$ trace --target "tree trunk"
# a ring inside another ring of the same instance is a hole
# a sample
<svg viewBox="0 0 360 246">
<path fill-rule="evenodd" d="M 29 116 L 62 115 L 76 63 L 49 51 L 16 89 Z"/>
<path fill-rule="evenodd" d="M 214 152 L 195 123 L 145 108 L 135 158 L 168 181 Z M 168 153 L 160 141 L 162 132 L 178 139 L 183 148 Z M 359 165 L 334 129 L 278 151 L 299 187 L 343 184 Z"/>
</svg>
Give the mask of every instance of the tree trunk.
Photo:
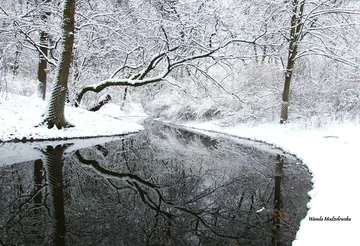
<svg viewBox="0 0 360 246">
<path fill-rule="evenodd" d="M 47 124 L 48 128 L 52 128 L 54 125 L 59 129 L 68 127 L 72 126 L 65 119 L 64 114 L 64 110 L 65 106 L 69 73 L 72 56 L 73 45 L 74 37 L 74 26 L 75 4 L 75 0 L 65 0 L 64 3 L 63 19 L 62 30 L 62 34 L 61 53 L 58 65 L 58 68 L 47 109 L 45 114 L 45 118 L 43 123 Z"/>
<path fill-rule="evenodd" d="M 21 46 L 20 49 L 17 45 L 17 50 L 15 52 L 14 62 L 12 66 L 13 77 L 16 77 L 18 75 L 19 63 L 20 52 Z"/>
<path fill-rule="evenodd" d="M 39 60 L 37 76 L 38 83 L 37 88 L 37 95 L 44 100 L 45 100 L 46 92 L 46 86 L 48 69 L 47 68 L 48 63 L 46 58 L 48 54 L 48 48 L 47 48 L 49 41 L 48 39 L 49 37 L 48 33 L 44 30 L 40 30 L 40 45 Z M 46 22 L 51 13 L 49 12 L 44 11 L 41 15 L 41 20 L 45 22 Z M 46 0 L 42 2 L 42 4 L 44 3 L 48 4 L 52 1 L 50 0 Z"/>
<path fill-rule="evenodd" d="M 302 22 L 304 10 L 305 0 L 292 0 L 292 11 L 291 26 L 289 42 L 289 47 L 287 60 L 287 64 L 285 72 L 285 79 L 283 92 L 282 97 L 282 101 L 280 119 L 280 123 L 282 124 L 287 122 L 288 118 L 289 97 L 290 93 L 290 87 L 294 69 L 296 56 L 298 51 L 298 41 L 300 41 L 302 36 L 301 30 L 302 28 Z"/>
<path fill-rule="evenodd" d="M 41 31 L 40 34 L 40 45 L 41 45 L 40 49 L 42 53 L 39 53 L 39 60 L 37 76 L 38 83 L 37 88 L 37 94 L 41 99 L 45 100 L 46 92 L 46 87 L 47 67 L 47 61 L 44 55 L 47 56 L 48 52 L 48 48 L 46 47 L 48 44 L 48 36 L 47 32 Z"/>
<path fill-rule="evenodd" d="M 123 110 L 127 99 L 128 89 L 128 87 L 125 87 L 123 96 L 123 100 L 120 106 L 120 109 Z"/>
</svg>

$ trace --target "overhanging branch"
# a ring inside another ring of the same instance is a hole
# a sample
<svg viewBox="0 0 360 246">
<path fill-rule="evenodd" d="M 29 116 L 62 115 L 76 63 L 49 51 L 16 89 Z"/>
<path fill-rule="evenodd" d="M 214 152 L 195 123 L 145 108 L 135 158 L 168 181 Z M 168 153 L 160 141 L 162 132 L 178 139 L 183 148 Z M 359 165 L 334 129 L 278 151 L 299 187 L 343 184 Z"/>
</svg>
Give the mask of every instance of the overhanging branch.
<svg viewBox="0 0 360 246">
<path fill-rule="evenodd" d="M 102 81 L 94 85 L 84 87 L 76 94 L 75 99 L 74 106 L 77 107 L 79 106 L 84 95 L 88 92 L 93 92 L 98 93 L 108 87 L 113 86 L 129 86 L 136 87 L 143 86 L 149 84 L 158 82 L 163 81 L 168 74 L 176 68 L 178 67 L 187 65 L 191 61 L 212 57 L 212 55 L 222 49 L 223 49 L 231 44 L 241 43 L 250 44 L 256 44 L 256 41 L 264 35 L 264 34 L 257 36 L 253 41 L 238 39 L 233 39 L 214 49 L 209 49 L 199 54 L 191 55 L 193 56 L 184 57 L 172 60 L 170 56 L 173 51 L 179 50 L 180 46 L 175 47 L 166 51 L 167 52 L 162 52 L 154 56 L 143 70 L 135 74 L 129 78 L 110 78 Z M 164 65 L 165 62 L 166 64 L 161 70 L 161 71 L 157 76 L 147 77 L 151 71 L 153 71 L 162 64 Z"/>
</svg>

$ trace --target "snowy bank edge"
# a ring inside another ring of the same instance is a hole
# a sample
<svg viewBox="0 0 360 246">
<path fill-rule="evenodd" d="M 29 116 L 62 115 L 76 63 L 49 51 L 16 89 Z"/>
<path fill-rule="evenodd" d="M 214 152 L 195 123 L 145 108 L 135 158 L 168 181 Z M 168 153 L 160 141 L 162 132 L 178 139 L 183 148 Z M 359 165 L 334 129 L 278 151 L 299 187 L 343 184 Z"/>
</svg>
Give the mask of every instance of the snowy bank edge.
<svg viewBox="0 0 360 246">
<path fill-rule="evenodd" d="M 107 136 L 101 137 L 101 136 L 85 138 L 80 138 L 62 139 L 53 141 L 48 139 L 42 141 L 24 142 L 8 142 L 0 144 L 1 149 L 2 153 L 0 156 L 0 167 L 3 166 L 12 165 L 16 163 L 24 162 L 38 159 L 43 157 L 43 153 L 40 151 L 48 146 L 67 145 L 69 146 L 65 149 L 65 153 L 69 153 L 73 151 L 86 148 L 100 144 L 127 138 L 132 136 L 138 134 L 138 132 L 134 132 L 136 133 L 131 133 L 114 136 Z M 23 153 L 26 153 L 26 157 L 24 157 Z"/>
<path fill-rule="evenodd" d="M 62 137 L 53 137 L 33 138 L 35 137 L 28 138 L 24 137 L 20 139 L 16 137 L 13 139 L 11 139 L 3 141 L 0 139 L 0 146 L 1 148 L 1 144 L 14 143 L 27 143 L 42 142 L 44 143 L 53 141 L 56 142 L 60 141 L 77 140 L 103 138 L 122 137 L 138 133 L 144 129 L 140 129 L 136 131 L 131 131 L 117 134 L 113 134 L 93 135 L 77 136 L 67 137 L 66 135 Z"/>
<path fill-rule="evenodd" d="M 214 137 L 225 137 L 231 140 L 236 141 L 242 144 L 255 144 L 253 143 L 260 144 L 256 146 L 256 147 L 265 151 L 277 154 L 285 155 L 289 155 L 297 159 L 304 165 L 305 165 L 312 177 L 312 173 L 307 165 L 303 159 L 296 154 L 286 150 L 280 146 L 268 141 L 258 139 L 249 137 L 244 137 L 242 136 L 220 131 L 201 128 L 188 125 L 184 124 L 179 124 L 171 122 L 160 120 L 162 119 L 154 119 L 154 121 L 157 121 L 167 125 L 177 127 L 175 128 L 180 128 L 201 134 L 203 134 Z"/>
</svg>

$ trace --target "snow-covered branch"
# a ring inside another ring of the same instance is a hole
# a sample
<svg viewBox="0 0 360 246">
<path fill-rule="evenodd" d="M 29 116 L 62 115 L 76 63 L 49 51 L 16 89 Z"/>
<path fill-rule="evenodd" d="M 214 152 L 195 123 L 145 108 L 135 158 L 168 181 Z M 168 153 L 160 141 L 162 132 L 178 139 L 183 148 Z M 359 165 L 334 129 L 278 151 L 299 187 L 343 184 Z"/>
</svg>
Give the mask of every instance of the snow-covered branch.
<svg viewBox="0 0 360 246">
<path fill-rule="evenodd" d="M 175 55 L 175 58 L 170 58 L 177 50 L 181 48 L 180 46 L 177 46 L 154 56 L 152 58 L 145 67 L 144 69 L 139 72 L 134 74 L 128 78 L 114 78 L 114 74 L 116 74 L 116 72 L 108 79 L 102 81 L 94 85 L 88 86 L 83 87 L 76 95 L 74 104 L 76 107 L 79 106 L 84 95 L 88 92 L 93 92 L 98 93 L 108 87 L 113 86 L 129 86 L 136 87 L 143 86 L 149 84 L 158 82 L 163 81 L 168 74 L 175 69 L 179 67 L 186 66 L 192 61 L 199 60 L 211 57 L 220 50 L 225 48 L 231 44 L 243 43 L 248 44 L 256 44 L 256 41 L 261 37 L 257 37 L 253 40 L 234 39 L 227 41 L 225 44 L 213 49 L 208 49 L 204 51 L 204 49 L 200 47 L 201 52 L 198 52 L 201 54 L 195 54 L 188 56 L 183 57 Z M 148 76 L 150 72 L 156 73 L 158 75 Z"/>
<path fill-rule="evenodd" d="M 13 22 L 19 31 L 19 32 L 25 36 L 27 42 L 31 44 L 31 46 L 35 48 L 37 52 L 38 52 L 46 59 L 48 63 L 56 67 L 57 65 L 56 61 L 55 61 L 51 59 L 45 54 L 43 52 L 41 49 L 42 45 L 33 40 L 33 39 L 29 34 L 27 31 L 23 30 L 23 29 L 17 20 L 13 19 Z M 5 9 L 4 9 L 0 6 L 1 11 L 8 17 L 10 17 L 10 16 Z"/>
</svg>

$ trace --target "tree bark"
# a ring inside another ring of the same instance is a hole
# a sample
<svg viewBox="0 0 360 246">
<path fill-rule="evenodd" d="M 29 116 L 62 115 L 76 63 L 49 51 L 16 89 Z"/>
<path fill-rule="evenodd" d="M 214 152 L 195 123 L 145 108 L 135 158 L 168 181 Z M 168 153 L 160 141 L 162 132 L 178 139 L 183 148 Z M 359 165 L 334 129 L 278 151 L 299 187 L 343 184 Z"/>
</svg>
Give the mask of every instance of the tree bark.
<svg viewBox="0 0 360 246">
<path fill-rule="evenodd" d="M 48 52 L 48 48 L 46 47 L 48 44 L 48 35 L 46 32 L 42 31 L 40 33 L 40 45 L 41 45 L 40 49 L 42 53 L 39 53 L 39 61 L 37 75 L 38 84 L 37 87 L 37 91 L 38 97 L 39 97 L 44 100 L 45 100 L 46 92 L 47 66 L 47 61 L 44 55 L 47 56 Z"/>
<path fill-rule="evenodd" d="M 46 92 L 46 88 L 47 78 L 48 68 L 47 70 L 48 63 L 46 57 L 44 57 L 48 55 L 48 48 L 47 48 L 49 40 L 48 41 L 49 36 L 47 32 L 45 30 L 41 30 L 43 31 L 40 31 L 40 45 L 41 45 L 39 49 L 40 50 L 39 55 L 39 61 L 37 75 L 38 84 L 37 87 L 37 94 L 41 99 L 45 100 Z M 41 19 L 45 22 L 50 15 L 50 12 L 43 12 L 41 15 Z M 48 3 L 47 4 L 51 2 L 51 0 L 45 0 L 44 3 Z"/>
<path fill-rule="evenodd" d="M 287 122 L 288 118 L 289 97 L 290 93 L 290 87 L 292 79 L 294 67 L 295 67 L 295 60 L 297 55 L 298 49 L 298 41 L 300 41 L 302 36 L 301 30 L 302 28 L 302 22 L 304 10 L 305 0 L 292 0 L 292 12 L 291 25 L 289 47 L 287 60 L 287 64 L 285 72 L 285 76 L 284 87 L 282 97 L 281 111 L 280 118 L 280 123 L 282 124 Z"/>
<path fill-rule="evenodd" d="M 72 59 L 72 55 L 74 36 L 74 26 L 75 4 L 75 0 L 65 0 L 64 3 L 63 17 L 62 32 L 61 53 L 58 65 L 58 68 L 47 109 L 45 115 L 44 123 L 46 123 L 49 129 L 55 125 L 59 129 L 68 127 L 73 126 L 67 122 L 64 116 L 64 111 L 66 99 L 68 79 L 69 75 L 70 66 Z"/>
</svg>

